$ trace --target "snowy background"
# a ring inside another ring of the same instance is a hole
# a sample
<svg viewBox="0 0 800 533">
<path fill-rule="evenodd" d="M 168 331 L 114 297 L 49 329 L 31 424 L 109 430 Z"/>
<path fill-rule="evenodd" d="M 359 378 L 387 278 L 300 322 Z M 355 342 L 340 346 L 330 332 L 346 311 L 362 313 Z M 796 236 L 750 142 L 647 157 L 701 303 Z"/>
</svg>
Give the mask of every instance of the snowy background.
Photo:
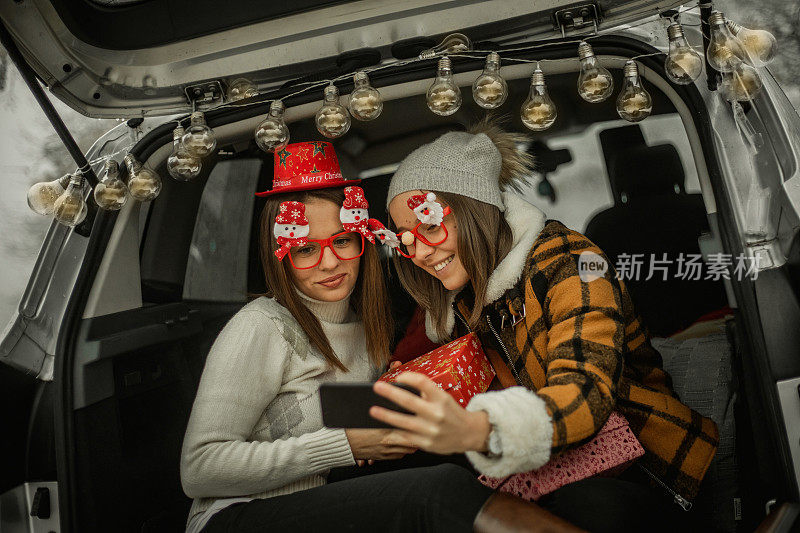
<svg viewBox="0 0 800 533">
<path fill-rule="evenodd" d="M 0 329 L 11 316 L 24 290 L 44 236 L 49 224 L 49 219 L 35 214 L 27 207 L 26 190 L 34 182 L 54 180 L 67 172 L 73 171 L 75 166 L 13 65 L 9 61 L 3 55 L 0 67 L 0 170 L 3 181 L 3 192 L 0 196 L 0 322 Z M 722 0 L 714 4 L 730 18 L 748 27 L 761 27 L 771 30 L 778 39 L 780 50 L 771 70 L 786 92 L 796 109 L 800 109 L 800 3 L 796 0 L 763 0 L 759 2 L 749 2 L 745 0 Z M 96 138 L 115 125 L 117 121 L 87 119 L 53 98 L 56 108 L 71 131 L 82 150 L 87 150 Z"/>
</svg>

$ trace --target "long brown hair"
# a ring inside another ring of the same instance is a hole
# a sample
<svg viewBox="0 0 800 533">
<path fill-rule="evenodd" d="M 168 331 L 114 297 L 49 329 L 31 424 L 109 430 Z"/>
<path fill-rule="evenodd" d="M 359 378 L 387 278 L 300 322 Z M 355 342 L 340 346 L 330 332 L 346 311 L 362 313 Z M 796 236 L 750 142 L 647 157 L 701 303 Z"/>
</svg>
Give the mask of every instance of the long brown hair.
<svg viewBox="0 0 800 533">
<path fill-rule="evenodd" d="M 260 226 L 260 253 L 267 289 L 264 296 L 273 298 L 290 312 L 303 330 L 310 342 L 325 358 L 330 365 L 344 371 L 348 370 L 334 352 L 317 317 L 304 305 L 297 294 L 290 272 L 291 266 L 288 260 L 278 262 L 274 254 L 278 247 L 273 231 L 274 221 L 279 211 L 280 203 L 284 201 L 305 201 L 311 198 L 330 201 L 340 207 L 346 197 L 341 187 L 275 195 L 268 198 L 261 215 Z M 385 365 L 390 355 L 390 340 L 393 333 L 393 324 L 387 291 L 378 253 L 373 245 L 367 244 L 360 261 L 359 273 L 350 302 L 364 324 L 367 348 L 371 361 L 378 367 Z"/>
<path fill-rule="evenodd" d="M 512 247 L 512 231 L 503 214 L 496 206 L 461 195 L 442 191 L 433 191 L 451 210 L 455 218 L 458 232 L 457 250 L 460 261 L 468 275 L 475 297 L 474 303 L 469 317 L 465 317 L 471 328 L 475 328 L 481 319 L 489 277 Z M 439 280 L 414 264 L 408 259 L 395 255 L 394 260 L 400 282 L 404 288 L 420 306 L 432 315 L 438 336 L 440 341 L 449 340 L 451 332 L 446 330 L 445 324 L 448 310 L 447 291 Z"/>
</svg>

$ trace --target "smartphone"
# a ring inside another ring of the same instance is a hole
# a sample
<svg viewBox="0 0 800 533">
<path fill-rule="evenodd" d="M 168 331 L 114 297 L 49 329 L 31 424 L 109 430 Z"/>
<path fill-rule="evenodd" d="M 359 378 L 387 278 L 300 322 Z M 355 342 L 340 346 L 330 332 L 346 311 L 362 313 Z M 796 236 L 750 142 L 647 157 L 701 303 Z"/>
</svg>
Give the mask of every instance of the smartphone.
<svg viewBox="0 0 800 533">
<path fill-rule="evenodd" d="M 323 423 L 326 427 L 335 428 L 371 428 L 376 429 L 393 427 L 375 419 L 369 415 L 369 408 L 375 405 L 403 413 L 410 414 L 409 412 L 391 401 L 375 393 L 372 388 L 373 382 L 325 382 L 320 385 L 320 394 Z M 418 395 L 419 391 L 405 384 L 390 383 Z"/>
</svg>

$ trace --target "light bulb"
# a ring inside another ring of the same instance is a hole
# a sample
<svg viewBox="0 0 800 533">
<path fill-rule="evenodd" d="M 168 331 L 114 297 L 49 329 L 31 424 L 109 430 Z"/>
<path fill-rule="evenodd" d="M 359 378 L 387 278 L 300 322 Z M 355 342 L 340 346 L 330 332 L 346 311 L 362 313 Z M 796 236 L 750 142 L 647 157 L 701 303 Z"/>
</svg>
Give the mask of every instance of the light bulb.
<svg viewBox="0 0 800 533">
<path fill-rule="evenodd" d="M 448 116 L 453 114 L 459 109 L 462 102 L 462 98 L 460 90 L 453 80 L 450 59 L 446 56 L 439 59 L 437 76 L 427 91 L 427 105 L 432 112 L 440 116 Z"/>
<path fill-rule="evenodd" d="M 363 71 L 355 74 L 354 79 L 354 89 L 351 94 L 349 100 L 349 110 L 352 116 L 358 120 L 363 121 L 370 121 L 375 119 L 381 114 L 383 107 L 383 102 L 379 91 L 371 86 L 369 80 L 368 75 Z"/>
<path fill-rule="evenodd" d="M 346 134 L 351 125 L 351 120 L 347 109 L 339 103 L 339 93 L 338 89 L 335 85 L 331 84 L 325 88 L 323 106 L 317 111 L 315 119 L 317 128 L 320 133 L 326 137 L 331 138 L 336 138 Z"/>
<path fill-rule="evenodd" d="M 419 54 L 419 59 L 429 59 L 434 57 L 441 53 L 459 53 L 468 51 L 472 49 L 472 45 L 471 41 L 466 35 L 459 33 L 454 33 L 446 36 L 440 44 Z"/>
<path fill-rule="evenodd" d="M 624 69 L 624 82 L 616 103 L 617 111 L 620 117 L 630 122 L 638 122 L 644 119 L 650 115 L 652 110 L 652 99 L 649 93 L 643 88 L 637 65 L 634 61 L 630 60 L 626 62 Z"/>
<path fill-rule="evenodd" d="M 267 117 L 257 126 L 254 134 L 256 143 L 260 149 L 271 153 L 282 150 L 288 144 L 290 137 L 290 133 L 288 128 L 284 121 L 283 116 L 285 108 L 281 100 L 273 100 L 270 105 L 270 109 Z"/>
<path fill-rule="evenodd" d="M 752 67 L 746 64 L 742 63 L 732 72 L 723 74 L 721 88 L 720 88 L 723 98 L 730 102 L 749 101 L 755 98 L 761 91 L 763 84 L 756 70 Z"/>
<path fill-rule="evenodd" d="M 599 65 L 592 48 L 589 44 L 584 41 L 579 44 L 578 53 L 580 60 L 580 73 L 578 79 L 578 94 L 586 101 L 592 103 L 597 103 L 605 100 L 610 97 L 613 91 L 613 79 L 609 71 L 603 67 Z"/>
<path fill-rule="evenodd" d="M 230 83 L 227 93 L 227 100 L 230 102 L 241 100 L 257 96 L 259 94 L 257 88 L 253 82 L 246 78 L 237 78 Z"/>
<path fill-rule="evenodd" d="M 86 203 L 84 199 L 83 176 L 79 172 L 71 176 L 68 186 L 55 202 L 53 214 L 56 221 L 66 226 L 73 227 L 81 223 L 86 217 L 88 211 Z"/>
<path fill-rule="evenodd" d="M 190 181 L 199 175 L 202 166 L 200 158 L 191 155 L 184 145 L 181 140 L 185 134 L 183 127 L 177 126 L 173 132 L 173 150 L 167 161 L 167 165 L 168 173 L 175 179 L 179 181 Z"/>
<path fill-rule="evenodd" d="M 103 177 L 94 189 L 94 198 L 98 206 L 104 210 L 117 211 L 126 203 L 128 190 L 126 184 L 119 178 L 120 172 L 119 165 L 116 160 L 108 159 L 105 164 Z"/>
<path fill-rule="evenodd" d="M 33 185 L 29 188 L 27 195 L 28 206 L 39 215 L 52 215 L 56 199 L 63 194 L 70 181 L 70 175 L 67 174 L 58 179 L 48 182 L 40 182 Z"/>
<path fill-rule="evenodd" d="M 472 86 L 472 92 L 475 102 L 481 107 L 487 109 L 494 109 L 500 106 L 506 101 L 508 94 L 508 88 L 507 83 L 500 75 L 498 71 L 500 67 L 500 57 L 498 53 L 494 52 L 490 52 L 487 57 L 484 69 L 482 73 L 474 82 Z"/>
<path fill-rule="evenodd" d="M 129 153 L 124 158 L 124 162 L 128 170 L 128 189 L 132 197 L 140 202 L 150 201 L 156 198 L 160 192 L 162 185 L 161 178 L 153 171 L 143 166 L 133 155 Z"/>
<path fill-rule="evenodd" d="M 669 51 L 665 61 L 665 71 L 668 78 L 673 82 L 677 84 L 686 85 L 693 83 L 702 73 L 703 67 L 703 57 L 690 46 L 684 34 L 682 26 L 678 23 L 673 23 L 668 26 L 667 30 L 669 39 Z"/>
<path fill-rule="evenodd" d="M 706 54 L 706 57 L 711 67 L 722 73 L 731 72 L 740 64 L 747 55 L 743 47 L 737 38 L 731 32 L 722 13 L 718 11 L 713 11 L 708 20 L 710 27 L 710 39 Z"/>
<path fill-rule="evenodd" d="M 534 131 L 542 131 L 550 127 L 555 121 L 557 117 L 557 108 L 548 94 L 543 73 L 538 65 L 531 78 L 531 83 L 528 97 L 521 106 L 521 118 L 524 125 L 528 128 Z"/>
<path fill-rule="evenodd" d="M 199 111 L 195 111 L 191 115 L 190 127 L 186 131 L 181 141 L 190 154 L 196 157 L 203 158 L 209 155 L 215 150 L 217 142 L 215 135 L 212 129 L 206 125 L 204 113 Z"/>
<path fill-rule="evenodd" d="M 739 41 L 744 49 L 745 53 L 744 61 L 755 67 L 761 67 L 765 66 L 773 60 L 777 51 L 777 41 L 773 34 L 765 30 L 749 29 L 742 26 L 732 21 L 727 21 L 728 28 L 731 32 Z"/>
</svg>

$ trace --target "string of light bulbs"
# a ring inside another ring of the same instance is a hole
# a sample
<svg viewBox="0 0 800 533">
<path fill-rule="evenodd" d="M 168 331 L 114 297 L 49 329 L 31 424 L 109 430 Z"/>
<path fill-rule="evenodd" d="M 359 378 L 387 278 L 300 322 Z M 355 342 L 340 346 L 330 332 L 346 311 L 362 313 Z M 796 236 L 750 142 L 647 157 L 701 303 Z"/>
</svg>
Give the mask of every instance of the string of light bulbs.
<svg viewBox="0 0 800 533">
<path fill-rule="evenodd" d="M 482 108 L 490 110 L 503 106 L 508 96 L 508 84 L 500 74 L 501 56 L 496 50 L 464 50 L 438 53 L 422 53 L 419 57 L 392 62 L 341 75 L 331 79 L 301 82 L 295 91 L 270 101 L 269 111 L 253 132 L 257 146 L 267 152 L 280 151 L 289 143 L 290 131 L 283 118 L 286 101 L 310 91 L 323 89 L 323 102 L 315 116 L 316 129 L 325 137 L 338 138 L 350 131 L 351 117 L 361 121 L 374 121 L 383 111 L 383 101 L 379 91 L 370 84 L 370 75 L 385 69 L 394 69 L 438 57 L 437 73 L 426 94 L 427 106 L 436 115 L 449 116 L 456 112 L 463 103 L 460 87 L 453 81 L 452 58 L 486 59 L 483 70 L 472 84 L 473 100 Z M 722 13 L 714 11 L 709 18 L 709 44 L 705 52 L 709 64 L 722 74 L 721 95 L 730 102 L 751 100 L 760 92 L 762 84 L 756 70 L 774 59 L 777 43 L 770 32 L 749 29 L 726 19 Z M 173 150 L 167 161 L 167 171 L 177 181 L 189 181 L 200 175 L 203 159 L 214 152 L 217 145 L 216 136 L 205 120 L 205 112 L 221 109 L 263 105 L 265 100 L 254 100 L 260 94 L 254 83 L 244 77 L 229 82 L 226 101 L 198 112 L 193 101 L 191 115 L 166 122 L 176 124 L 173 134 Z M 95 201 L 101 209 L 118 210 L 131 198 L 142 202 L 156 199 L 162 187 L 161 177 L 130 154 L 131 145 L 90 161 L 88 165 L 103 163 L 102 177 L 94 190 Z M 62 224 L 74 226 L 83 221 L 88 210 L 84 200 L 84 168 L 56 180 L 34 184 L 28 192 L 28 204 L 37 213 L 51 215 Z M 611 73 L 598 62 L 590 41 L 604 36 L 594 35 L 580 39 L 531 44 L 504 49 L 503 54 L 533 51 L 549 47 L 576 44 L 580 69 L 577 85 L 579 97 L 590 103 L 604 102 L 613 94 L 614 84 Z M 699 8 L 696 3 L 665 17 L 656 9 L 659 19 L 670 19 L 666 30 L 670 46 L 665 58 L 665 74 L 675 84 L 693 84 L 703 72 L 703 47 L 692 47 L 686 39 L 678 15 Z M 536 67 L 530 78 L 529 94 L 519 110 L 522 123 L 532 131 L 545 131 L 557 120 L 557 108 L 548 93 L 541 63 L 566 59 L 531 59 L 506 57 L 506 61 L 517 63 L 535 63 Z M 619 117 L 631 122 L 640 122 L 652 113 L 652 98 L 642 83 L 637 60 L 665 54 L 655 52 L 629 57 L 623 68 L 624 82 L 615 102 Z M 353 77 L 353 86 L 347 108 L 341 104 L 338 83 Z M 123 162 L 127 171 L 127 183 L 123 181 L 120 165 L 113 157 L 126 152 Z M 629 29 L 656 22 L 651 19 L 623 27 Z"/>
<path fill-rule="evenodd" d="M 306 87 L 283 96 L 280 100 L 272 100 L 275 102 L 287 100 L 311 90 L 320 88 L 349 78 L 362 72 L 367 75 L 386 68 L 398 68 L 421 61 L 431 59 L 431 57 L 419 57 L 406 60 L 396 61 L 373 67 L 366 68 L 358 72 L 352 72 L 330 79 L 301 82 L 296 85 Z M 229 101 L 207 108 L 206 112 L 227 108 L 247 107 L 263 104 L 263 101 L 243 102 L 238 101 L 259 96 L 257 88 L 247 78 L 237 78 L 231 82 L 228 92 Z M 519 51 L 529 51 L 552 46 L 562 46 L 566 44 L 577 44 L 603 36 L 597 35 L 574 40 L 532 44 L 519 47 L 505 49 L 504 53 Z M 477 54 L 491 54 L 492 50 L 471 50 L 470 54 L 458 53 L 448 55 L 452 57 L 482 59 L 483 55 Z M 135 142 L 119 150 L 90 161 L 90 165 L 101 163 L 132 148 Z M 506 60 L 521 63 L 531 63 L 562 62 L 569 58 L 531 60 L 520 58 L 510 58 Z M 674 20 L 681 14 L 697 9 L 695 5 L 677 11 L 670 19 Z M 167 122 L 173 122 L 178 126 L 182 126 L 185 120 L 191 120 L 191 115 Z M 631 58 L 633 60 L 663 54 L 660 52 L 638 55 Z M 653 23 L 652 19 L 641 23 L 626 26 L 626 28 L 633 28 Z M 656 12 L 661 18 L 661 11 L 656 8 Z"/>
<path fill-rule="evenodd" d="M 370 75 L 381 70 L 397 68 L 439 57 L 437 56 L 430 57 L 421 55 L 420 57 L 390 62 L 385 64 L 371 67 L 366 67 L 358 71 L 351 72 L 329 79 L 302 82 L 297 85 L 307 85 L 303 89 L 281 96 L 280 100 L 287 100 L 315 89 L 319 89 L 331 84 L 349 79 L 360 72 Z M 239 102 L 239 100 L 254 97 L 260 94 L 254 84 L 245 78 L 237 78 L 231 82 L 231 87 L 228 91 L 229 101 L 206 108 L 206 112 L 227 108 L 247 107 L 264 104 L 264 101 Z M 543 43 L 529 44 L 518 47 L 503 49 L 504 53 L 520 51 L 531 51 L 544 48 L 569 44 L 575 44 L 603 37 L 605 35 L 591 35 L 580 39 L 555 41 Z M 672 18 L 684 13 L 697 9 L 699 3 L 676 11 Z M 640 23 L 624 25 L 628 29 L 654 23 L 652 19 Z M 562 59 L 525 60 L 513 58 L 514 61 L 529 61 L 534 62 L 565 61 Z M 471 50 L 472 54 L 490 54 L 492 50 Z M 188 117 L 183 117 L 172 122 L 182 125 Z M 660 9 L 656 8 L 653 13 L 661 18 L 662 14 Z M 635 58 L 662 54 L 659 52 L 651 54 L 644 54 Z M 462 55 L 457 53 L 450 53 L 449 57 L 457 57 Z M 616 28 L 609 28 L 610 32 Z"/>
</svg>

